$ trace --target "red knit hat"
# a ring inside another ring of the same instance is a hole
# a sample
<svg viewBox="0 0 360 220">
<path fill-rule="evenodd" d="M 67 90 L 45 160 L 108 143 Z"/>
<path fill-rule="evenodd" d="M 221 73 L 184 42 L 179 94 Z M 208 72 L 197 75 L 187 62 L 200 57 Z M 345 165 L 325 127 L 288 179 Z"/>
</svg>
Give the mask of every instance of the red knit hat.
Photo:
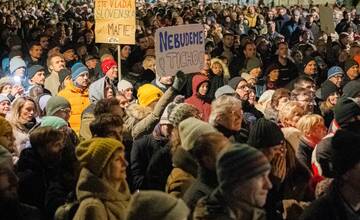
<svg viewBox="0 0 360 220">
<path fill-rule="evenodd" d="M 117 66 L 117 64 L 115 60 L 111 59 L 107 59 L 103 61 L 101 65 L 102 70 L 105 75 L 109 70 L 110 69 L 114 66 L 118 67 Z"/>
</svg>

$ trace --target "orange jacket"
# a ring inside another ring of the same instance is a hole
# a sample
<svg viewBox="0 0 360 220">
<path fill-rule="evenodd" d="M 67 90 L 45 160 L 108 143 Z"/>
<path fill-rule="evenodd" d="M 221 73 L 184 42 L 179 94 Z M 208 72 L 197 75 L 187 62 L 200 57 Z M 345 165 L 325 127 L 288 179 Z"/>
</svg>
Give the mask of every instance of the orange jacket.
<svg viewBox="0 0 360 220">
<path fill-rule="evenodd" d="M 58 93 L 58 96 L 62 96 L 63 97 L 69 101 L 71 105 L 71 115 L 69 121 L 71 128 L 77 133 L 75 134 L 79 134 L 81 121 L 81 115 L 84 109 L 90 105 L 89 97 L 88 93 L 88 89 L 84 90 L 74 86 L 72 83 L 69 83 L 65 88 Z"/>
</svg>

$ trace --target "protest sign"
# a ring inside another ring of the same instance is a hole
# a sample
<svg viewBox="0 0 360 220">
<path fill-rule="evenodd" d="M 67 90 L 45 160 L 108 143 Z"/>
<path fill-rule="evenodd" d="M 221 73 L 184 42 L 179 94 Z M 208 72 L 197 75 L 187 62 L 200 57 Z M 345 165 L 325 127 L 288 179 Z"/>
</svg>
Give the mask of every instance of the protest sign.
<svg viewBox="0 0 360 220">
<path fill-rule="evenodd" d="M 135 44 L 136 13 L 135 0 L 95 0 L 95 41 L 98 43 L 129 44 Z"/>
<path fill-rule="evenodd" d="M 333 15 L 333 10 L 331 7 L 325 6 L 319 6 L 319 10 L 320 20 L 321 30 L 328 34 L 330 34 L 335 32 L 335 27 Z"/>
<path fill-rule="evenodd" d="M 172 26 L 158 29 L 155 34 L 155 46 L 157 75 L 175 75 L 178 70 L 181 70 L 185 73 L 190 73 L 199 72 L 203 68 L 204 64 L 205 43 L 204 28 L 202 24 L 193 24 L 189 25 Z"/>
</svg>

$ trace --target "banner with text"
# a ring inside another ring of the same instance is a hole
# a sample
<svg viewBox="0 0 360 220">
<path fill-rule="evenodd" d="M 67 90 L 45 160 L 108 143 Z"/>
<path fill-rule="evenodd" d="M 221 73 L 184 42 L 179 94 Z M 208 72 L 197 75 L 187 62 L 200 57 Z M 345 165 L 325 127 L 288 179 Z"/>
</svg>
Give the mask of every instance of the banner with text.
<svg viewBox="0 0 360 220">
<path fill-rule="evenodd" d="M 188 25 L 172 26 L 158 29 L 155 34 L 156 70 L 158 75 L 175 75 L 178 70 L 181 70 L 185 73 L 190 73 L 199 72 L 203 68 L 204 64 L 205 42 L 203 25 L 199 24 L 192 24 Z"/>
<path fill-rule="evenodd" d="M 95 0 L 95 41 L 98 43 L 129 44 L 135 44 L 136 13 L 135 0 Z"/>
<path fill-rule="evenodd" d="M 335 29 L 334 18 L 333 14 L 334 14 L 332 7 L 320 5 L 319 7 L 319 11 L 320 21 L 321 30 L 328 34 L 335 33 Z"/>
</svg>

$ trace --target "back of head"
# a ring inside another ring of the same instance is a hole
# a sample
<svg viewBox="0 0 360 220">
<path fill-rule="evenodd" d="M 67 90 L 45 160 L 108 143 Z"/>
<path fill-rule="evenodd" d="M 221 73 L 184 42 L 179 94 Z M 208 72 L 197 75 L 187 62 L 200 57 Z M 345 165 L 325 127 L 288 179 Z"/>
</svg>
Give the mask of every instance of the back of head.
<svg viewBox="0 0 360 220">
<path fill-rule="evenodd" d="M 284 139 L 284 136 L 279 126 L 275 123 L 267 119 L 262 118 L 256 121 L 256 122 L 251 129 L 249 135 L 248 142 L 247 142 L 249 145 L 254 147 L 258 149 L 268 148 L 271 147 L 281 144 Z"/>
<path fill-rule="evenodd" d="M 163 192 L 159 191 L 141 191 L 134 194 L 130 202 L 129 207 L 129 211 L 127 215 L 127 220 L 138 220 L 142 219 L 151 220 L 181 220 L 186 219 L 189 213 L 189 210 L 185 203 L 180 199 L 175 198 Z"/>
<path fill-rule="evenodd" d="M 68 100 L 67 101 L 64 97 L 58 96 L 52 96 L 48 101 L 45 108 L 47 116 L 52 116 L 58 111 L 62 109 L 69 108 L 71 108 L 71 105 Z"/>
</svg>

